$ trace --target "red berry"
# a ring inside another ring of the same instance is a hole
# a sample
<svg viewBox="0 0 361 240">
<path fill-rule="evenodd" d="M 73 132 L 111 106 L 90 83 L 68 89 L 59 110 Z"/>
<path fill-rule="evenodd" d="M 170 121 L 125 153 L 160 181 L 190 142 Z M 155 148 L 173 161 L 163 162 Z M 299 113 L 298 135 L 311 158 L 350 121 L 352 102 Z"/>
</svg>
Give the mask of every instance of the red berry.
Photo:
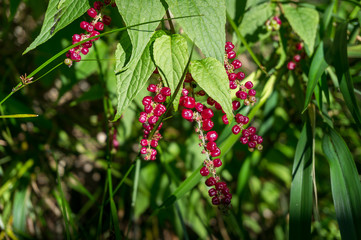
<svg viewBox="0 0 361 240">
<path fill-rule="evenodd" d="M 229 85 L 230 89 L 236 89 L 237 87 L 237 83 L 236 85 L 235 81 L 229 81 Z"/>
<path fill-rule="evenodd" d="M 260 136 L 258 136 L 258 141 L 257 139 L 258 144 L 261 144 L 263 142 L 263 138 Z"/>
<path fill-rule="evenodd" d="M 154 111 L 154 115 L 159 117 L 160 116 L 166 112 L 166 107 L 162 104 L 158 104 L 155 109 Z"/>
<path fill-rule="evenodd" d="M 151 140 L 151 145 L 150 143 L 151 147 L 156 148 L 158 145 L 158 141 L 154 140 Z"/>
<path fill-rule="evenodd" d="M 162 94 L 165 96 L 170 96 L 171 94 L 171 89 L 168 87 L 163 87 L 160 92 Z"/>
<path fill-rule="evenodd" d="M 151 92 L 156 92 L 157 86 L 154 84 L 150 84 L 147 88 L 148 91 Z"/>
<path fill-rule="evenodd" d="M 209 131 L 206 136 L 207 136 L 207 140 L 210 141 L 212 141 L 213 142 L 217 140 L 218 136 L 217 132 L 215 131 Z"/>
<path fill-rule="evenodd" d="M 207 98 L 207 103 L 211 106 L 213 106 L 215 102 L 215 100 L 214 100 L 210 97 Z"/>
<path fill-rule="evenodd" d="M 95 1 L 94 4 L 94 8 L 98 10 L 101 10 L 102 6 L 103 8 L 103 3 L 99 1 Z"/>
<path fill-rule="evenodd" d="M 195 109 L 200 113 L 203 111 L 204 107 L 204 105 L 200 103 L 196 103 L 195 105 Z"/>
<path fill-rule="evenodd" d="M 182 91 L 182 95 L 184 96 L 188 96 L 189 92 L 187 89 L 183 88 Z"/>
<path fill-rule="evenodd" d="M 193 111 L 189 109 L 183 109 L 182 112 L 182 117 L 187 120 L 192 120 L 193 118 Z"/>
<path fill-rule="evenodd" d="M 145 105 L 144 107 L 144 111 L 147 113 L 151 113 L 153 111 L 153 107 L 150 105 Z"/>
<path fill-rule="evenodd" d="M 209 171 L 207 167 L 206 168 L 205 166 L 200 169 L 200 174 L 203 176 L 208 176 L 209 175 Z"/>
<path fill-rule="evenodd" d="M 216 101 L 215 105 L 214 105 L 217 110 L 222 110 L 222 106 L 217 102 Z"/>
<path fill-rule="evenodd" d="M 86 30 L 88 25 L 89 25 L 89 23 L 85 21 L 82 21 L 80 24 L 80 28 L 84 29 L 85 30 Z"/>
<path fill-rule="evenodd" d="M 232 102 L 232 106 L 234 111 L 238 109 L 239 109 L 240 105 L 240 102 L 236 100 Z"/>
<path fill-rule="evenodd" d="M 247 81 L 245 84 L 245 86 L 247 89 L 251 89 L 253 87 L 253 83 L 251 81 Z"/>
<path fill-rule="evenodd" d="M 190 108 L 190 109 L 195 107 L 195 99 L 192 97 L 190 97 L 186 96 L 185 98 L 184 96 L 183 105 L 184 107 L 189 108 Z"/>
<path fill-rule="evenodd" d="M 152 97 L 150 96 L 145 96 L 142 101 L 142 103 L 144 106 L 152 104 Z"/>
<path fill-rule="evenodd" d="M 256 94 L 256 91 L 253 89 L 251 89 L 248 91 L 248 95 L 253 96 L 257 95 Z"/>
<path fill-rule="evenodd" d="M 236 96 L 241 99 L 243 100 L 247 99 L 247 95 L 249 95 L 245 92 L 240 90 L 236 92 Z"/>
<path fill-rule="evenodd" d="M 164 102 L 165 102 L 166 98 L 163 94 L 158 94 L 154 97 L 154 101 L 159 103 Z"/>
<path fill-rule="evenodd" d="M 227 125 L 228 123 L 229 125 L 229 122 L 226 114 L 222 116 L 222 119 L 223 123 Z"/>
<path fill-rule="evenodd" d="M 216 159 L 214 159 L 213 162 L 214 167 L 218 167 L 222 166 L 222 161 L 218 158 Z"/>
<path fill-rule="evenodd" d="M 90 33 L 92 33 L 94 30 L 94 26 L 92 24 L 88 24 L 87 28 L 85 29 Z M 91 41 L 92 41 L 92 40 L 91 39 Z"/>
<path fill-rule="evenodd" d="M 301 60 L 301 56 L 298 54 L 293 57 L 293 58 L 295 62 L 299 62 Z"/>
<path fill-rule="evenodd" d="M 203 121 L 202 128 L 203 126 L 203 130 L 208 131 L 212 129 L 214 125 L 214 124 L 210 119 L 206 119 Z"/>
<path fill-rule="evenodd" d="M 282 23 L 279 17 L 278 16 L 274 16 L 273 19 L 278 23 L 276 24 L 281 25 Z"/>
<path fill-rule="evenodd" d="M 158 117 L 156 116 L 151 116 L 150 118 L 149 116 L 148 123 L 150 124 L 154 124 L 158 121 Z"/>
<path fill-rule="evenodd" d="M 219 198 L 215 196 L 215 197 L 212 198 L 212 204 L 215 205 L 219 205 L 220 203 L 220 199 Z"/>
<path fill-rule="evenodd" d="M 143 112 L 140 114 L 139 121 L 139 122 L 143 123 L 146 122 L 147 118 L 147 113 Z"/>
<path fill-rule="evenodd" d="M 250 135 L 254 135 L 256 132 L 256 128 L 252 126 L 247 129 L 250 134 Z"/>
<path fill-rule="evenodd" d="M 227 188 L 226 183 L 222 182 L 218 182 L 215 184 L 216 190 L 222 191 L 220 190 L 223 190 L 226 186 Z"/>
<path fill-rule="evenodd" d="M 242 144 L 247 144 L 249 140 L 248 141 L 248 137 L 242 137 L 241 136 L 240 141 Z"/>
<path fill-rule="evenodd" d="M 228 79 L 231 81 L 233 81 L 237 79 L 237 74 L 235 73 L 231 73 L 228 75 Z"/>
<path fill-rule="evenodd" d="M 94 27 L 96 27 L 94 28 L 100 31 L 103 31 L 104 29 L 104 24 L 101 22 L 97 22 Z"/>
<path fill-rule="evenodd" d="M 95 18 L 97 14 L 96 10 L 93 8 L 91 8 L 87 10 L 88 15 L 92 18 Z"/>
<path fill-rule="evenodd" d="M 231 198 L 226 197 L 226 198 L 223 199 L 223 203 L 226 205 L 229 205 L 231 202 Z"/>
<path fill-rule="evenodd" d="M 217 192 L 216 189 L 212 188 L 210 189 L 209 189 L 208 193 L 210 197 L 216 196 Z"/>
<path fill-rule="evenodd" d="M 70 55 L 71 59 L 73 60 L 77 60 L 79 55 L 78 53 L 74 52 L 73 51 Z"/>
<path fill-rule="evenodd" d="M 239 72 L 237 73 L 237 77 L 239 80 L 243 80 L 245 77 L 245 73 L 243 72 Z"/>
<path fill-rule="evenodd" d="M 243 121 L 244 116 L 238 113 L 235 115 L 235 119 L 238 124 L 242 123 Z"/>
<path fill-rule="evenodd" d="M 153 149 L 151 149 L 151 155 L 155 156 L 156 154 L 157 156 L 157 150 Z"/>
<path fill-rule="evenodd" d="M 231 63 L 233 65 L 234 69 L 237 69 L 241 67 L 242 65 L 242 63 L 237 59 L 235 60 Z"/>
<path fill-rule="evenodd" d="M 220 155 L 221 154 L 221 150 L 217 147 L 214 151 L 211 151 L 211 155 L 212 157 L 216 157 Z"/>
<path fill-rule="evenodd" d="M 207 179 L 205 183 L 208 187 L 210 187 L 216 184 L 216 181 L 214 177 L 211 177 Z"/>
<path fill-rule="evenodd" d="M 156 161 L 156 156 L 155 155 L 151 155 L 150 160 L 154 161 L 155 159 Z"/>
<path fill-rule="evenodd" d="M 91 32 L 91 37 L 97 36 L 101 34 L 99 32 L 94 30 L 94 31 Z M 91 41 L 95 41 L 99 39 L 99 37 L 97 38 L 91 40 Z"/>
<path fill-rule="evenodd" d="M 200 96 L 204 96 L 206 94 L 204 90 L 201 90 L 196 93 L 196 94 Z"/>
<path fill-rule="evenodd" d="M 241 129 L 238 125 L 234 125 L 232 128 L 232 133 L 236 135 L 239 134 L 239 133 Z"/>
<path fill-rule="evenodd" d="M 251 141 L 253 141 L 257 142 L 258 138 L 258 135 L 254 134 L 256 135 L 252 135 L 251 137 Z"/>
<path fill-rule="evenodd" d="M 295 46 L 298 51 L 302 50 L 303 46 L 304 45 L 300 42 L 301 43 L 297 43 L 296 46 Z"/>
<path fill-rule="evenodd" d="M 210 142 L 212 141 L 208 142 L 206 146 L 207 150 L 212 151 L 213 151 L 217 148 L 217 144 L 214 142 Z"/>
<path fill-rule="evenodd" d="M 140 154 L 146 154 L 147 152 L 147 148 L 146 147 L 142 147 L 140 152 L 142 153 Z"/>
<path fill-rule="evenodd" d="M 232 59 L 236 57 L 236 53 L 232 50 L 233 51 L 229 51 L 227 54 L 227 58 L 229 59 Z"/>
<path fill-rule="evenodd" d="M 84 55 L 87 55 L 89 51 L 89 49 L 84 47 L 81 49 L 81 53 Z"/>
<path fill-rule="evenodd" d="M 204 109 L 201 113 L 202 118 L 205 119 L 209 119 L 213 117 L 214 115 L 213 110 L 209 108 L 208 109 Z"/>
<path fill-rule="evenodd" d="M 92 46 L 92 42 L 91 41 L 87 41 L 87 42 L 82 43 L 82 46 L 87 48 L 91 48 Z"/>
<path fill-rule="evenodd" d="M 234 49 L 234 46 L 232 42 L 226 42 L 225 47 L 225 51 L 229 52 L 230 51 Z"/>
<path fill-rule="evenodd" d="M 106 25 L 110 25 L 111 21 L 111 17 L 106 15 L 104 15 L 102 19 L 102 22 Z"/>
<path fill-rule="evenodd" d="M 248 147 L 251 148 L 255 148 L 256 147 L 256 143 L 252 141 L 248 142 Z"/>
<path fill-rule="evenodd" d="M 249 118 L 246 116 L 244 116 L 242 124 L 247 124 L 249 122 Z"/>
<path fill-rule="evenodd" d="M 287 68 L 290 70 L 294 70 L 296 66 L 296 64 L 294 62 L 290 61 L 289 63 L 288 61 Z"/>
<path fill-rule="evenodd" d="M 78 34 L 74 34 L 72 37 L 73 43 L 76 43 L 81 41 L 81 36 Z"/>
<path fill-rule="evenodd" d="M 104 0 L 104 2 L 107 6 L 108 5 L 111 3 L 111 0 Z"/>
<path fill-rule="evenodd" d="M 249 131 L 246 129 L 245 128 L 242 132 L 242 136 L 247 137 L 251 136 L 250 135 Z"/>
</svg>

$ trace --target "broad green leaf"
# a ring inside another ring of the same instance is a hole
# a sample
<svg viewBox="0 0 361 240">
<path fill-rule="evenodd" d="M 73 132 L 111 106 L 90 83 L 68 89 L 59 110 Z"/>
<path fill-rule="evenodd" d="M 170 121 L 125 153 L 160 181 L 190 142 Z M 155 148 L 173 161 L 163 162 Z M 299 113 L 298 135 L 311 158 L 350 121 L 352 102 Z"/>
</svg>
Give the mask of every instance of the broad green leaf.
<svg viewBox="0 0 361 240">
<path fill-rule="evenodd" d="M 116 0 L 116 4 L 121 15 L 124 21 L 126 26 L 132 25 L 145 22 L 157 20 L 161 20 L 165 13 L 165 10 L 161 2 L 162 1 L 146 0 Z M 132 55 L 130 59 L 129 64 L 127 67 L 131 67 L 132 62 L 138 62 L 142 55 L 149 41 L 160 22 L 155 22 L 144 25 L 133 27 L 127 30 L 132 44 Z"/>
<path fill-rule="evenodd" d="M 292 28 L 300 37 L 305 43 L 308 48 L 310 56 L 313 52 L 317 30 L 319 22 L 319 16 L 317 11 L 313 9 L 304 7 L 300 7 L 294 8 L 287 5 L 283 5 L 284 13 Z"/>
<path fill-rule="evenodd" d="M 305 101 L 304 106 L 304 111 L 306 110 L 308 105 L 311 100 L 312 95 L 317 84 L 322 75 L 328 66 L 328 64 L 325 59 L 324 46 L 323 40 L 319 45 L 313 58 L 311 64 L 309 72 Z"/>
<path fill-rule="evenodd" d="M 253 7 L 244 14 L 243 20 L 239 28 L 243 36 L 252 34 L 256 31 L 258 27 L 263 26 L 267 20 L 271 17 L 273 13 L 271 8 L 270 3 L 264 3 Z"/>
<path fill-rule="evenodd" d="M 330 165 L 331 186 L 333 199 L 335 207 L 336 215 L 340 230 L 342 239 L 361 239 L 361 210 L 360 206 L 361 198 L 361 185 L 359 175 L 355 163 L 349 150 L 346 144 L 340 135 L 330 127 L 327 127 L 326 132 L 323 138 L 323 150 Z"/>
<path fill-rule="evenodd" d="M 167 2 L 172 13 L 175 17 L 195 15 L 201 15 L 203 16 L 179 19 L 177 21 L 183 28 L 185 32 L 195 43 L 200 49 L 206 57 L 212 57 L 223 63 L 224 59 L 226 13 L 225 0 L 204 0 L 200 1 L 188 0 L 168 0 Z"/>
<path fill-rule="evenodd" d="M 223 65 L 220 62 L 213 58 L 210 57 L 205 59 L 192 61 L 190 65 L 190 72 L 193 78 L 197 83 L 207 94 L 221 105 L 229 120 L 233 119 L 232 109 L 232 105 L 231 96 L 228 88 L 229 84 L 228 77 Z"/>
<path fill-rule="evenodd" d="M 76 19 L 82 15 L 90 8 L 89 1 L 85 0 L 68 0 L 62 1 L 60 5 L 58 0 L 50 0 L 47 10 L 45 14 L 45 17 L 40 34 L 37 37 L 31 44 L 24 52 L 23 54 L 25 54 L 36 47 L 45 42 L 52 37 L 57 32 L 65 27 L 71 23 Z"/>
<path fill-rule="evenodd" d="M 187 42 L 185 38 L 180 35 L 176 34 L 171 36 L 165 35 L 155 40 L 154 44 L 153 49 L 154 60 L 163 79 L 167 79 L 170 89 L 171 87 L 172 94 L 174 93 L 182 75 L 188 60 L 188 51 Z M 174 110 L 177 111 L 181 94 L 181 91 L 179 91 L 174 101 L 173 102 Z"/>
<path fill-rule="evenodd" d="M 145 49 L 141 57 L 138 62 L 132 61 L 134 62 L 130 63 L 126 69 L 122 71 L 125 51 L 119 43 L 115 52 L 116 62 L 115 73 L 116 71 L 118 102 L 117 113 L 114 120 L 119 119 L 121 115 L 131 102 L 141 90 L 145 85 L 147 81 L 155 69 L 155 66 L 151 58 L 150 51 L 150 47 L 156 37 L 166 34 L 162 31 L 158 31 L 154 36 Z"/>
<path fill-rule="evenodd" d="M 354 87 L 352 78 L 350 74 L 349 69 L 347 53 L 347 22 L 338 24 L 336 31 L 333 48 L 335 52 L 333 61 L 337 76 L 341 92 L 344 98 L 344 100 L 355 121 L 360 128 L 361 126 L 361 116 L 359 108 L 354 92 Z"/>
<path fill-rule="evenodd" d="M 310 124 L 306 123 L 303 128 L 300 138 L 297 145 L 294 160 L 292 174 L 293 177 L 291 186 L 289 215 L 290 219 L 289 226 L 289 239 L 311 239 L 312 200 L 313 197 L 312 192 L 312 178 L 311 174 L 312 170 L 312 130 Z"/>
</svg>

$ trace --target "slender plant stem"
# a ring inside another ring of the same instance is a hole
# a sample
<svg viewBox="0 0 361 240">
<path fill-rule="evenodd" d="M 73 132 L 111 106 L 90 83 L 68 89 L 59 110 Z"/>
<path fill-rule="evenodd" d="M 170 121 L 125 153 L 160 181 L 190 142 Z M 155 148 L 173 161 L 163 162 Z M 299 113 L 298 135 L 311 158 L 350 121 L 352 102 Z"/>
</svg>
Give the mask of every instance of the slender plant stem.
<svg viewBox="0 0 361 240">
<path fill-rule="evenodd" d="M 170 12 L 169 14 L 169 9 L 167 9 L 166 13 L 170 27 L 172 35 L 173 34 L 177 33 L 175 31 L 175 29 L 173 23 L 171 19 Z"/>
<path fill-rule="evenodd" d="M 265 68 L 260 62 L 257 57 L 252 50 L 245 39 L 240 32 L 238 28 L 231 17 L 230 16 L 228 12 L 226 13 L 227 19 L 228 21 L 235 32 L 237 36 L 242 43 L 245 47 L 251 56 L 254 61 L 264 73 L 268 76 L 268 74 Z"/>
</svg>

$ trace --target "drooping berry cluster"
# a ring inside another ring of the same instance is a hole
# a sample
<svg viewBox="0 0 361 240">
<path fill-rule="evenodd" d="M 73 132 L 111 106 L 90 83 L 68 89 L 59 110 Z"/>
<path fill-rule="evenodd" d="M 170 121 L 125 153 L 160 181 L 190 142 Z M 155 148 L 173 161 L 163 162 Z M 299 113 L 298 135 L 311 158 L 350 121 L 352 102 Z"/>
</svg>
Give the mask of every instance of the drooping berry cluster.
<svg viewBox="0 0 361 240">
<path fill-rule="evenodd" d="M 294 70 L 296 68 L 297 64 L 301 60 L 302 56 L 304 53 L 302 52 L 303 46 L 302 42 L 299 42 L 292 46 L 295 46 L 294 49 L 291 49 L 290 55 L 293 56 L 292 60 L 288 62 L 287 67 L 290 70 Z"/>
<path fill-rule="evenodd" d="M 104 0 L 104 3 L 100 1 L 94 1 L 94 7 L 87 10 L 87 14 L 93 19 L 91 22 L 82 21 L 79 27 L 86 31 L 86 33 L 76 34 L 72 35 L 72 44 L 75 44 L 79 42 L 98 35 L 100 34 L 99 31 L 103 31 L 104 25 L 110 25 L 111 21 L 111 17 L 103 14 L 102 13 L 103 8 L 110 4 L 112 2 L 109 0 Z M 89 50 L 92 46 L 94 41 L 98 40 L 100 38 L 95 38 L 69 50 L 66 55 L 67 58 L 65 59 L 64 63 L 70 67 L 74 61 L 78 62 L 82 59 L 80 54 L 87 55 Z M 112 3 L 112 6 L 115 7 L 115 3 Z"/>
<path fill-rule="evenodd" d="M 162 137 L 159 131 L 163 125 L 162 122 L 156 130 L 155 130 L 153 135 L 150 135 L 152 131 L 159 119 L 166 111 L 166 106 L 162 104 L 166 101 L 167 97 L 171 95 L 171 91 L 169 87 L 162 87 L 162 83 L 160 82 L 157 84 L 150 84 L 147 89 L 150 93 L 155 93 L 155 97 L 149 96 L 143 97 L 142 103 L 144 106 L 144 112 L 140 112 L 139 122 L 143 123 L 144 132 L 143 139 L 140 141 L 141 147 L 142 145 L 141 152 L 145 160 L 155 160 L 156 158 L 157 152 L 155 148 L 158 146 L 158 142 Z"/>
<path fill-rule="evenodd" d="M 266 21 L 266 23 L 265 23 L 267 31 L 277 31 L 279 30 L 282 23 L 282 22 L 278 16 L 274 16 L 274 17 Z"/>
</svg>

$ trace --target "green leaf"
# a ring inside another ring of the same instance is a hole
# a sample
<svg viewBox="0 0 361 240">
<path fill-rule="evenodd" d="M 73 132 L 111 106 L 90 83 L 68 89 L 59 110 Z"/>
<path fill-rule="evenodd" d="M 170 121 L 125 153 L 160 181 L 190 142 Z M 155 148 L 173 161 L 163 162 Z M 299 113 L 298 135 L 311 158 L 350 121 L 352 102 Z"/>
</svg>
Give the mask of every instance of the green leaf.
<svg viewBox="0 0 361 240">
<path fill-rule="evenodd" d="M 361 45 L 355 45 L 353 46 L 348 46 L 347 49 L 347 53 L 349 58 L 361 58 Z"/>
<path fill-rule="evenodd" d="M 348 59 L 347 54 L 347 22 L 344 22 L 337 25 L 333 48 L 335 52 L 334 57 L 334 65 L 336 72 L 341 92 L 344 98 L 344 100 L 354 119 L 358 126 L 361 127 L 361 116 L 359 108 L 357 101 L 355 97 L 354 90 L 353 81 L 349 71 Z"/>
<path fill-rule="evenodd" d="M 121 115 L 126 109 L 132 101 L 145 85 L 147 81 L 155 69 L 155 66 L 151 58 L 150 51 L 150 47 L 153 42 L 155 38 L 166 34 L 162 31 L 158 31 L 154 36 L 153 40 L 149 42 L 142 55 L 138 62 L 132 61 L 134 62 L 130 63 L 126 69 L 119 72 L 123 67 L 124 61 L 124 57 L 125 51 L 119 43 L 117 49 L 115 53 L 116 61 L 116 65 L 115 69 L 117 82 L 117 92 L 118 96 L 117 100 L 118 104 L 117 109 L 117 113 L 114 119 L 114 121 L 120 118 Z"/>
<path fill-rule="evenodd" d="M 82 15 L 90 8 L 89 2 L 86 0 L 65 0 L 58 7 L 59 0 L 50 0 L 47 10 L 45 14 L 45 18 L 43 24 L 40 34 L 37 37 L 31 44 L 23 53 L 24 54 L 35 48 L 49 39 L 57 32 L 65 27 L 71 23 L 76 19 Z"/>
<path fill-rule="evenodd" d="M 304 106 L 304 111 L 306 110 L 308 105 L 311 100 L 312 95 L 317 84 L 322 75 L 328 66 L 328 64 L 325 59 L 324 46 L 323 40 L 319 45 L 313 58 L 311 64 L 309 72 L 305 101 Z"/>
<path fill-rule="evenodd" d="M 127 26 L 149 21 L 160 20 L 165 15 L 165 10 L 161 2 L 162 1 L 144 0 L 116 0 L 116 4 L 121 15 L 126 25 Z M 132 62 L 138 62 L 143 55 L 145 49 L 155 30 L 159 24 L 159 22 L 155 22 L 144 25 L 133 27 L 127 30 L 132 44 L 132 55 L 128 64 L 127 67 L 131 67 Z"/>
<path fill-rule="evenodd" d="M 346 144 L 340 135 L 330 127 L 327 127 L 327 131 L 324 136 L 322 146 L 323 146 L 323 150 L 330 165 L 331 188 L 334 202 L 337 220 L 338 221 L 342 239 L 361 239 L 361 209 L 359 205 L 361 201 L 361 184 L 355 163 L 349 150 Z"/>
<path fill-rule="evenodd" d="M 310 56 L 313 52 L 317 30 L 319 22 L 319 16 L 317 11 L 313 9 L 302 7 L 293 8 L 288 5 L 283 5 L 284 13 L 292 28 L 300 37 L 304 42 L 309 51 Z"/>
<path fill-rule="evenodd" d="M 180 1 L 176 0 L 168 0 L 167 2 L 172 13 L 175 17 L 191 15 L 203 15 L 199 17 L 178 19 L 177 21 L 183 28 L 185 32 L 195 43 L 200 49 L 206 57 L 214 57 L 223 64 L 224 58 L 225 35 L 226 11 L 225 0 L 204 0 L 200 1 L 188 0 L 184 0 Z"/>
<path fill-rule="evenodd" d="M 38 117 L 38 115 L 36 114 L 15 114 L 11 115 L 0 115 L 0 118 L 25 118 L 34 117 Z"/>
<path fill-rule="evenodd" d="M 265 22 L 273 15 L 270 3 L 264 3 L 253 7 L 244 14 L 243 20 L 239 28 L 243 35 L 250 35 L 254 33 L 257 29 L 258 27 L 263 26 L 264 26 Z"/>
<path fill-rule="evenodd" d="M 188 51 L 187 42 L 185 38 L 180 35 L 176 34 L 171 36 L 165 35 L 155 40 L 153 48 L 154 60 L 156 64 L 163 79 L 167 79 L 172 92 L 174 93 L 182 75 L 188 60 Z M 177 111 L 179 104 L 179 100 L 181 95 L 181 91 L 179 91 L 174 101 L 173 102 L 174 110 Z"/>
<path fill-rule="evenodd" d="M 212 98 L 220 104 L 227 115 L 227 117 L 229 120 L 233 119 L 232 109 L 232 105 L 231 96 L 228 88 L 229 82 L 227 74 L 222 63 L 211 57 L 205 59 L 192 61 L 189 69 L 191 74 L 193 78 L 202 89 Z"/>
<path fill-rule="evenodd" d="M 292 173 L 293 177 L 291 186 L 290 203 L 290 210 L 289 215 L 290 219 L 289 226 L 289 239 L 311 239 L 312 200 L 312 174 L 311 176 L 312 168 L 312 130 L 310 124 L 306 123 L 303 128 L 300 138 L 297 145 L 294 160 Z"/>
<path fill-rule="evenodd" d="M 25 233 L 26 233 L 26 218 L 28 214 L 29 200 L 30 193 L 27 193 L 27 187 L 23 187 L 15 192 L 13 210 L 13 227 L 16 232 Z"/>
</svg>

